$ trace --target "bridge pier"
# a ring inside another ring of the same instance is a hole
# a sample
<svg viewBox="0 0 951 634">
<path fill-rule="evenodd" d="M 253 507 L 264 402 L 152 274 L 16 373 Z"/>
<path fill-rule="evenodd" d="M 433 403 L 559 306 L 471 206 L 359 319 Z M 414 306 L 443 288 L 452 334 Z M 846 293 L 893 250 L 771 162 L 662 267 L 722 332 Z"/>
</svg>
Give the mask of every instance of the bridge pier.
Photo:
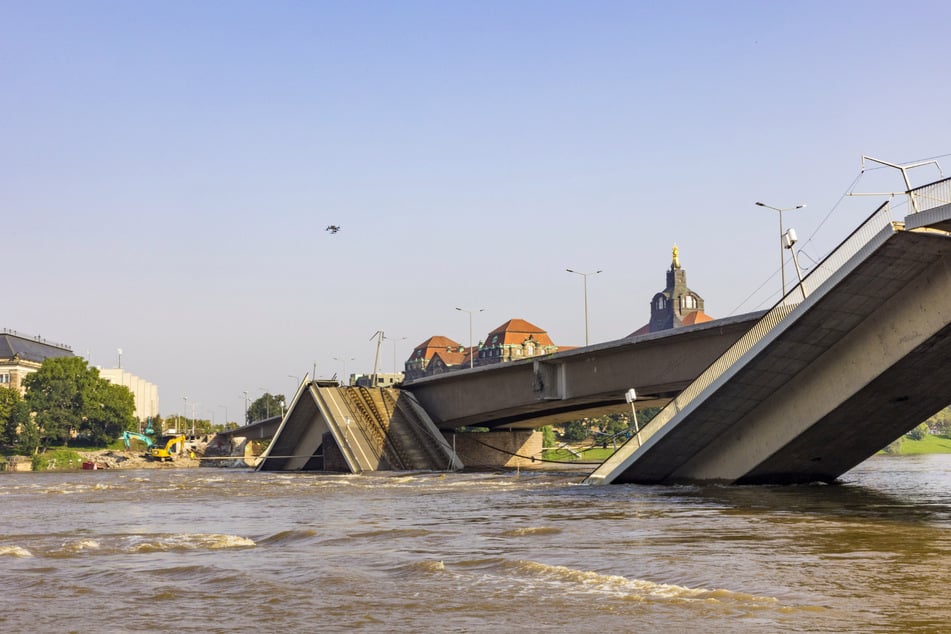
<svg viewBox="0 0 951 634">
<path fill-rule="evenodd" d="M 514 468 L 527 467 L 540 464 L 532 461 L 532 456 L 540 458 L 542 450 L 542 433 L 534 430 L 497 430 L 486 432 L 468 432 L 462 433 L 442 432 L 448 443 L 452 445 L 459 459 L 470 468 Z"/>
</svg>

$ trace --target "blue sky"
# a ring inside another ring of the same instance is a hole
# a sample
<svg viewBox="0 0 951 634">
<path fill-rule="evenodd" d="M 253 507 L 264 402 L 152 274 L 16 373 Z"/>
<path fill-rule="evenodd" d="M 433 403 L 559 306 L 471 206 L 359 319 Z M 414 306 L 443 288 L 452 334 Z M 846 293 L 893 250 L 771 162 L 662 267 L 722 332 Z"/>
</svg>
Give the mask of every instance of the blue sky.
<svg viewBox="0 0 951 634">
<path fill-rule="evenodd" d="M 432 334 L 468 343 L 468 317 L 454 308 L 486 309 L 474 316 L 475 340 L 510 318 L 523 318 L 547 330 L 557 345 L 584 344 L 583 279 L 564 270 L 604 271 L 587 279 L 591 343 L 622 338 L 648 321 L 650 296 L 663 288 L 674 242 L 692 287 L 716 318 L 769 307 L 779 298 L 778 218 L 753 202 L 808 207 L 783 215 L 800 236 L 804 265 L 825 255 L 886 197 L 846 197 L 844 193 L 902 191 L 900 172 L 873 164 L 861 175 L 862 154 L 901 164 L 933 157 L 951 171 L 951 118 L 947 34 L 951 5 L 941 2 L 410 2 L 0 2 L 0 115 L 4 128 L 0 154 L 0 232 L 5 268 L 0 326 L 68 344 L 96 365 L 113 368 L 122 347 L 124 368 L 159 385 L 162 414 L 180 414 L 186 394 L 190 416 L 237 419 L 248 394 L 291 392 L 297 379 L 316 365 L 321 377 L 344 371 L 372 371 L 378 330 L 387 334 L 380 362 L 386 372 Z M 931 166 L 911 170 L 915 186 L 941 178 Z"/>
</svg>

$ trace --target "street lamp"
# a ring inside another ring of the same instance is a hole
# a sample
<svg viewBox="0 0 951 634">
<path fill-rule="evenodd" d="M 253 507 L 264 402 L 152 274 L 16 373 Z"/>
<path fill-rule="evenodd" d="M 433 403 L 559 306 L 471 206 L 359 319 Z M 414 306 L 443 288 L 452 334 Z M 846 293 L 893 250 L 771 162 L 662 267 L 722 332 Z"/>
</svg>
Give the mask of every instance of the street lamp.
<svg viewBox="0 0 951 634">
<path fill-rule="evenodd" d="M 587 346 L 589 343 L 588 316 L 587 285 L 587 276 L 598 274 L 603 270 L 599 270 L 592 272 L 581 272 L 570 269 L 566 269 L 567 272 L 577 274 L 583 277 L 584 281 L 584 305 L 585 327 L 585 345 Z"/>
<path fill-rule="evenodd" d="M 219 405 L 219 407 L 223 408 L 225 412 L 225 414 L 224 427 L 227 428 L 228 422 L 228 409 L 226 405 Z"/>
<path fill-rule="evenodd" d="M 780 208 L 769 205 L 762 202 L 756 202 L 755 205 L 777 211 L 779 216 L 779 233 L 781 240 L 780 258 L 781 264 L 782 297 L 785 297 L 786 293 L 785 286 L 784 263 L 783 246 L 783 230 L 782 213 L 785 211 L 797 210 L 805 207 L 805 204 L 800 204 L 793 207 Z"/>
<path fill-rule="evenodd" d="M 193 403 L 191 426 L 191 437 L 194 438 L 195 436 L 195 423 L 200 410 L 200 402 Z"/>
<path fill-rule="evenodd" d="M 348 358 L 341 358 L 333 357 L 332 359 L 339 362 L 343 364 L 343 375 L 347 381 L 347 385 L 349 385 L 349 379 L 345 377 L 347 377 L 347 366 Z M 355 358 L 349 358 L 349 362 L 355 360 Z"/>
<path fill-rule="evenodd" d="M 249 415 L 248 394 L 248 390 L 243 390 L 244 398 L 244 402 L 245 420 L 245 424 L 249 424 Z"/>
<path fill-rule="evenodd" d="M 183 416 L 182 427 L 185 427 L 187 424 L 187 403 L 188 397 L 183 395 L 184 406 L 183 404 Z M 178 433 L 180 433 L 183 431 L 179 428 Z"/>
<path fill-rule="evenodd" d="M 396 357 L 397 359 L 397 343 L 408 338 L 404 337 L 397 338 L 384 336 L 383 338 L 392 342 L 393 348 L 393 371 L 395 375 L 397 372 Z"/>
<path fill-rule="evenodd" d="M 300 378 L 296 375 L 290 375 L 289 373 L 288 377 L 291 378 L 295 379 L 294 390 L 295 394 L 300 385 Z"/>
<path fill-rule="evenodd" d="M 469 347 L 470 365 L 470 369 L 474 367 L 474 355 L 472 331 L 472 326 L 473 312 L 482 312 L 486 309 L 478 309 L 477 311 L 467 310 L 462 308 L 456 307 L 455 310 L 467 313 L 469 317 Z"/>
</svg>

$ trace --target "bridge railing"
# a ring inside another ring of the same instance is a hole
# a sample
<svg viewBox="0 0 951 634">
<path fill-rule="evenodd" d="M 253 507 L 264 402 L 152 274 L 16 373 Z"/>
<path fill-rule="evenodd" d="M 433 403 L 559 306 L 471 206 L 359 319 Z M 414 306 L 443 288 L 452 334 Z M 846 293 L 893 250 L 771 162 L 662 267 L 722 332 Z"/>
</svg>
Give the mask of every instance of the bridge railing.
<svg viewBox="0 0 951 634">
<path fill-rule="evenodd" d="M 918 188 L 913 189 L 908 192 L 916 204 L 912 207 L 917 209 L 919 212 L 949 204 L 951 204 L 951 178 L 947 178 Z"/>
<path fill-rule="evenodd" d="M 798 307 L 798 303 L 804 296 L 808 296 L 839 271 L 854 256 L 873 241 L 892 221 L 888 202 L 882 205 L 825 258 L 803 279 L 801 290 L 798 284 L 761 318 L 758 323 L 715 361 L 650 421 L 641 432 L 638 440 L 642 444 L 681 411 L 686 408 L 739 360 L 756 346 L 792 312 Z"/>
<path fill-rule="evenodd" d="M 892 222 L 891 210 L 888 202 L 885 202 L 874 212 L 839 245 L 804 277 L 802 283 L 803 290 L 799 290 L 798 286 L 788 293 L 781 302 L 794 299 L 797 295 L 801 298 L 810 295 L 833 275 L 841 269 L 843 265 L 867 245 L 887 226 Z"/>
</svg>

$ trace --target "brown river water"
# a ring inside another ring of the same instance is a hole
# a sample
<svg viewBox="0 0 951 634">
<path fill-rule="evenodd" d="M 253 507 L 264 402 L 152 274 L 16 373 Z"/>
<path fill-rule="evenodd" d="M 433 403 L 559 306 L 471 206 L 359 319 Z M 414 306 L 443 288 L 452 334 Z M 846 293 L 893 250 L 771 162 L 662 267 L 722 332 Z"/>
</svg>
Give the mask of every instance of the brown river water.
<svg viewBox="0 0 951 634">
<path fill-rule="evenodd" d="M 874 457 L 844 476 L 840 485 L 770 487 L 579 485 L 584 473 L 527 472 L 336 475 L 203 468 L 0 474 L 0 632 L 514 632 L 939 632 L 951 629 L 951 455 L 912 457 Z"/>
</svg>

